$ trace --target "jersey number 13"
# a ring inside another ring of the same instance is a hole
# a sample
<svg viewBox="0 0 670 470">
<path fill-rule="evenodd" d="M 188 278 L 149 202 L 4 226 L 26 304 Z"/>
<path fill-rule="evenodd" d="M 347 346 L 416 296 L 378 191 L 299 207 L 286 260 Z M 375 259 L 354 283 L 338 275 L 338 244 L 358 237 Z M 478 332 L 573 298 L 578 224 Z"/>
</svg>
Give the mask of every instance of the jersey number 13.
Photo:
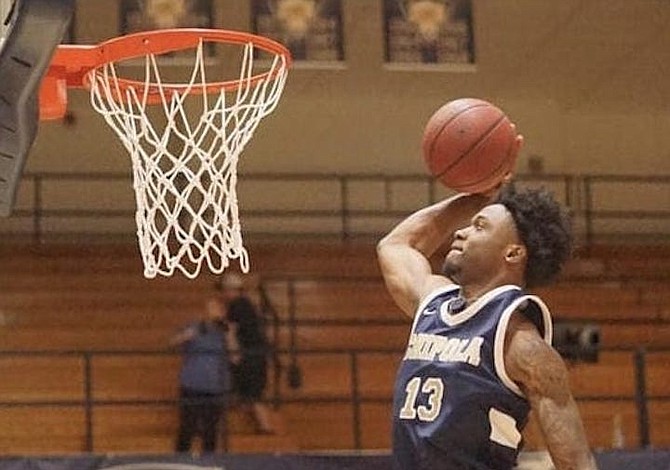
<svg viewBox="0 0 670 470">
<path fill-rule="evenodd" d="M 417 418 L 421 421 L 430 422 L 435 420 L 439 415 L 442 405 L 442 401 L 444 393 L 444 385 L 442 379 L 437 377 L 429 377 L 425 378 L 419 377 L 413 377 L 407 384 L 405 388 L 406 396 L 403 406 L 399 414 L 399 418 L 412 420 Z M 417 400 L 419 393 L 426 395 L 427 399 L 426 404 L 417 405 Z"/>
</svg>

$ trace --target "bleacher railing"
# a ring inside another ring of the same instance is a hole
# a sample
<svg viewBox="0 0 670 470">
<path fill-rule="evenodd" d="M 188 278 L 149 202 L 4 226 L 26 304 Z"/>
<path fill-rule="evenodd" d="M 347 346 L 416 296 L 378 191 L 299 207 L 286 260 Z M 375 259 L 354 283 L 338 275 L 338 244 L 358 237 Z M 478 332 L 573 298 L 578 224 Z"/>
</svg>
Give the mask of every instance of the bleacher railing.
<svg viewBox="0 0 670 470">
<path fill-rule="evenodd" d="M 365 173 L 337 174 L 305 173 L 241 173 L 238 184 L 240 209 L 244 233 L 248 235 L 288 234 L 329 235 L 345 239 L 358 236 L 376 236 L 383 233 L 402 217 L 422 206 L 440 199 L 450 192 L 425 174 L 390 175 Z M 19 189 L 17 206 L 11 219 L 0 224 L 0 234 L 15 234 L 39 240 L 56 235 L 134 235 L 134 207 L 129 173 L 53 173 L 29 172 L 24 175 Z M 520 174 L 516 178 L 522 185 L 547 186 L 571 209 L 576 233 L 588 244 L 599 239 L 639 238 L 670 241 L 670 210 L 667 203 L 667 195 L 670 190 L 670 176 L 539 174 Z"/>
<path fill-rule="evenodd" d="M 147 408 L 173 406 L 176 417 L 178 402 L 177 397 L 159 398 L 100 398 L 96 395 L 106 395 L 105 391 L 96 386 L 95 359 L 122 356 L 128 357 L 130 367 L 132 367 L 132 358 L 152 356 L 169 356 L 178 354 L 173 351 L 157 350 L 147 351 L 0 351 L 0 358 L 31 357 L 70 357 L 78 359 L 81 366 L 82 397 L 75 399 L 29 400 L 17 395 L 16 399 L 0 401 L 0 409 L 18 407 L 35 408 L 37 414 L 42 407 L 79 407 L 84 411 L 83 433 L 85 437 L 82 452 L 99 452 L 94 438 L 95 432 L 96 412 L 102 408 L 127 405 Z M 361 388 L 360 359 L 367 355 L 390 355 L 395 358 L 400 358 L 404 351 L 393 349 L 353 349 L 349 350 L 335 349 L 331 350 L 325 349 L 311 350 L 304 349 L 289 351 L 280 349 L 279 354 L 295 354 L 301 360 L 313 355 L 334 355 L 347 358 L 350 372 L 349 391 L 344 394 L 330 394 L 323 396 L 314 394 L 272 397 L 267 397 L 267 401 L 274 401 L 275 405 L 316 403 L 321 404 L 343 403 L 349 404 L 351 411 L 351 448 L 359 450 L 364 448 L 363 444 L 364 440 L 361 412 L 362 406 L 369 404 L 391 405 L 391 395 L 383 396 L 377 393 L 365 393 Z M 641 449 L 649 448 L 655 444 L 650 437 L 649 404 L 670 401 L 670 394 L 652 396 L 647 394 L 645 368 L 646 349 L 641 349 L 629 350 L 635 366 L 635 391 L 634 395 L 610 396 L 576 396 L 577 402 L 616 401 L 625 401 L 634 403 L 637 411 L 638 431 L 638 439 L 635 447 Z"/>
</svg>

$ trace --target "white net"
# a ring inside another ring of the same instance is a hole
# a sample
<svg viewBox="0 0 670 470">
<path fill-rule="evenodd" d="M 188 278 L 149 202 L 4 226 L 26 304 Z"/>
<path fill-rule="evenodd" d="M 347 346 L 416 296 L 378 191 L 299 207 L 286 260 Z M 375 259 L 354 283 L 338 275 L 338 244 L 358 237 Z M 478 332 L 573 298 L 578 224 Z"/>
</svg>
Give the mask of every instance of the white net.
<svg viewBox="0 0 670 470">
<path fill-rule="evenodd" d="M 188 278 L 196 278 L 205 264 L 214 275 L 223 272 L 232 260 L 238 259 L 242 271 L 247 272 L 249 268 L 248 254 L 243 245 L 236 190 L 238 157 L 262 118 L 274 110 L 282 92 L 288 71 L 287 58 L 276 54 L 268 65 L 268 70 L 259 80 L 253 69 L 255 46 L 251 43 L 244 45 L 238 87 L 232 91 L 221 89 L 212 95 L 204 91 L 207 85 L 204 48 L 201 40 L 195 54 L 195 63 L 189 81 L 177 92 L 162 79 L 157 58 L 151 53 L 144 58 L 144 82 L 137 86 L 125 87 L 117 72 L 117 65 L 109 62 L 89 74 L 91 103 L 116 133 L 131 156 L 137 207 L 136 216 L 138 241 L 144 264 L 144 276 L 151 279 L 158 274 L 168 276 L 179 270 Z M 188 97 L 197 98 L 199 108 L 194 112 L 185 104 Z M 151 105 L 150 87 L 161 97 L 158 105 Z"/>
</svg>

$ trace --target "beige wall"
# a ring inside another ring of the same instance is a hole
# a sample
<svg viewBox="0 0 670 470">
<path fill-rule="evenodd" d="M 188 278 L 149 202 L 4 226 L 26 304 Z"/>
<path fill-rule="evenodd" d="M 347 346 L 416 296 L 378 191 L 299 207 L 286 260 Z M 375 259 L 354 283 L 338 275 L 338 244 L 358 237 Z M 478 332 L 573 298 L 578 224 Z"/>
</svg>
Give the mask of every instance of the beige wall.
<svg viewBox="0 0 670 470">
<path fill-rule="evenodd" d="M 422 126 L 434 109 L 447 100 L 464 96 L 477 96 L 497 102 L 516 120 L 527 141 L 518 169 L 524 171 L 528 154 L 542 155 L 547 171 L 579 173 L 670 173 L 670 131 L 670 99 L 670 4 L 663 0 L 474 0 L 477 64 L 475 71 L 424 70 L 416 71 L 391 69 L 383 63 L 381 0 L 343 0 L 347 58 L 342 67 L 334 70 L 297 67 L 291 72 L 280 106 L 260 126 L 243 156 L 242 171 L 387 172 L 391 174 L 423 171 L 419 150 Z M 94 171 L 127 168 L 127 159 L 115 136 L 93 112 L 82 92 L 73 92 L 71 105 L 78 119 L 74 129 L 51 123 L 43 124 L 27 168 L 36 171 Z M 118 3 L 114 0 L 96 1 L 79 0 L 77 15 L 77 36 L 81 43 L 95 42 L 117 34 Z M 247 0 L 215 1 L 216 20 L 222 27 L 249 30 Z"/>
<path fill-rule="evenodd" d="M 244 153 L 240 165 L 241 172 L 286 172 L 420 174 L 425 172 L 420 154 L 420 139 L 424 123 L 435 109 L 450 99 L 467 96 L 481 97 L 497 103 L 510 114 L 527 140 L 517 170 L 525 173 L 529 155 L 543 157 L 545 171 L 579 174 L 670 174 L 670 3 L 664 0 L 473 0 L 477 64 L 473 70 L 401 69 L 383 64 L 381 0 L 343 0 L 346 61 L 337 67 L 316 68 L 298 64 L 290 73 L 285 92 L 275 113 L 264 119 Z M 26 168 L 31 172 L 127 172 L 130 160 L 117 138 L 90 106 L 85 92 L 70 92 L 71 106 L 78 120 L 71 128 L 59 123 L 43 123 Z M 117 34 L 118 1 L 78 0 L 76 35 L 80 43 L 94 43 Z M 216 24 L 227 29 L 250 30 L 248 0 L 215 0 Z M 73 207 L 80 199 L 77 192 L 63 185 L 44 195 L 54 199 L 43 202 L 49 207 Z M 266 184 L 241 183 L 242 206 L 267 207 L 257 187 L 268 189 Z M 385 197 L 375 186 L 359 188 L 356 196 L 373 208 Z M 128 187 L 113 181 L 104 194 L 125 191 L 114 199 L 121 206 L 134 204 Z M 655 207 L 669 207 L 670 197 L 667 190 L 651 196 Z M 24 187 L 19 198 L 19 206 L 30 206 L 31 187 Z M 613 200 L 606 193 L 603 200 Z"/>
</svg>

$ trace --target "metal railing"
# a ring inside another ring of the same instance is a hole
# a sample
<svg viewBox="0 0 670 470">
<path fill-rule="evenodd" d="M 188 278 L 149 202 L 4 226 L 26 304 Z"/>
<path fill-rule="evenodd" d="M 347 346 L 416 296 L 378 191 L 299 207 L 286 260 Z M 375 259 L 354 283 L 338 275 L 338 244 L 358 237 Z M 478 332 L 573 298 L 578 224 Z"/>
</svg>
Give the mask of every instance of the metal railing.
<svg viewBox="0 0 670 470">
<path fill-rule="evenodd" d="M 390 403 L 391 397 L 368 396 L 360 390 L 360 359 L 367 354 L 391 354 L 399 358 L 403 351 L 371 349 L 361 350 L 305 350 L 297 347 L 296 329 L 306 321 L 296 318 L 294 305 L 289 307 L 286 320 L 279 318 L 276 311 L 270 312 L 274 338 L 279 337 L 279 327 L 287 327 L 290 333 L 288 347 L 276 347 L 274 353 L 274 380 L 270 401 L 276 406 L 289 403 L 349 403 L 351 407 L 353 446 L 360 449 L 362 445 L 361 406 L 367 403 Z M 438 200 L 444 189 L 424 175 L 384 175 L 362 174 L 338 175 L 306 174 L 245 174 L 240 179 L 252 183 L 283 182 L 298 188 L 307 182 L 329 185 L 337 188 L 332 198 L 336 203 L 327 207 L 313 207 L 290 209 L 260 205 L 242 210 L 242 217 L 329 217 L 339 221 L 337 228 L 326 233 L 345 239 L 362 233 L 356 229 L 357 221 L 388 217 L 398 218 L 407 214 L 411 208 L 397 204 L 397 185 L 411 184 L 423 190 L 421 204 Z M 656 220 L 663 224 L 670 220 L 670 211 L 662 197 L 649 206 L 632 204 L 624 208 L 611 207 L 608 194 L 630 191 L 631 199 L 650 185 L 667 191 L 670 187 L 670 176 L 564 175 L 523 176 L 519 179 L 526 184 L 548 184 L 559 190 L 564 203 L 570 207 L 587 245 L 603 236 L 598 223 L 614 220 L 634 223 L 640 220 Z M 31 188 L 29 201 L 24 201 L 14 215 L 31 220 L 26 232 L 35 240 L 47 239 L 53 232 L 44 226 L 49 218 L 86 218 L 101 219 L 122 216 L 132 218 L 134 208 L 70 208 L 49 202 L 45 186 L 55 182 L 130 181 L 127 174 L 76 174 L 28 173 L 23 178 Z M 109 400 L 96 397 L 94 377 L 94 359 L 106 355 L 162 355 L 175 353 L 163 351 L 74 351 L 58 352 L 36 351 L 0 351 L 3 357 L 26 356 L 72 356 L 82 359 L 82 399 L 37 401 L 25 400 L 1 401 L 0 407 L 76 406 L 84 409 L 85 451 L 94 451 L 95 411 L 100 407 L 119 405 L 139 405 L 154 406 L 177 405 L 177 399 L 121 399 Z M 283 393 L 279 382 L 288 370 L 297 370 L 300 359 L 309 355 L 326 353 L 346 356 L 350 366 L 351 388 L 345 396 L 296 396 Z M 642 448 L 651 446 L 649 401 L 670 401 L 670 394 L 650 396 L 647 390 L 646 350 L 630 350 L 635 370 L 635 392 L 632 396 L 580 397 L 580 401 L 620 400 L 635 403 L 639 425 L 638 446 Z M 354 186 L 369 184 L 381 188 L 381 204 L 368 206 L 355 196 Z M 625 225 L 615 233 L 619 236 L 639 236 L 640 232 Z M 646 234 L 659 240 L 667 238 L 669 234 L 650 230 Z M 289 358 L 289 368 L 278 359 L 283 354 Z M 295 300 L 295 292 L 288 297 Z M 325 234 L 315 229 L 314 234 Z"/>
<path fill-rule="evenodd" d="M 238 189 L 245 234 L 265 235 L 272 232 L 262 223 L 253 224 L 254 220 L 265 221 L 269 219 L 311 221 L 298 233 L 318 235 L 333 235 L 344 239 L 360 235 L 377 235 L 387 228 L 381 221 L 397 220 L 422 205 L 434 202 L 450 192 L 425 174 L 392 175 L 364 173 L 340 174 L 302 173 L 247 173 L 240 175 Z M 670 217 L 666 196 L 670 188 L 670 176 L 660 176 L 543 174 L 529 175 L 519 174 L 516 179 L 523 184 L 549 186 L 572 211 L 577 233 L 589 244 L 602 236 L 622 238 L 643 236 L 647 238 L 667 241 L 669 237 Z M 103 231 L 92 233 L 90 227 L 74 228 L 72 221 L 85 220 L 124 219 L 133 222 L 134 202 L 129 175 L 124 173 L 49 173 L 29 172 L 24 175 L 18 204 L 12 216 L 27 221 L 19 229 L 3 230 L 0 222 L 0 233 L 29 236 L 38 241 L 53 235 L 76 233 L 80 235 L 105 235 Z M 101 201 L 101 197 L 81 202 L 86 189 L 74 190 L 78 185 L 85 189 L 87 184 L 103 185 L 117 196 L 107 196 L 111 200 Z M 303 190 L 308 186 L 323 198 L 304 196 Z M 58 225 L 70 227 L 67 231 L 49 226 L 52 221 L 67 221 Z M 640 219 L 657 225 L 642 231 Z M 278 196 L 286 197 L 293 193 L 295 198 L 277 202 Z M 124 234 L 129 236 L 134 233 L 130 225 Z M 656 196 L 650 187 L 657 188 Z M 119 198 L 120 190 L 125 196 Z"/>
<path fill-rule="evenodd" d="M 176 415 L 177 398 L 149 399 L 133 398 L 103 399 L 93 390 L 99 390 L 95 383 L 96 371 L 95 360 L 104 357 L 124 356 L 129 358 L 141 356 L 155 356 L 176 355 L 174 351 L 153 351 L 0 351 L 0 358 L 31 357 L 72 357 L 80 359 L 83 391 L 81 399 L 27 400 L 20 398 L 0 401 L 0 408 L 31 407 L 37 409 L 45 407 L 81 407 L 84 412 L 83 433 L 85 437 L 83 452 L 97 452 L 95 439 L 96 411 L 104 407 L 127 406 L 157 407 L 174 406 Z M 350 386 L 348 394 L 321 396 L 315 394 L 309 395 L 280 396 L 277 401 L 280 405 L 293 404 L 327 404 L 340 403 L 349 404 L 351 411 L 351 434 L 353 438 L 352 445 L 354 449 L 362 449 L 364 439 L 362 421 L 362 407 L 367 404 L 391 404 L 391 397 L 365 393 L 361 388 L 360 359 L 370 354 L 382 354 L 400 358 L 403 352 L 396 349 L 353 349 L 347 350 L 337 349 L 297 350 L 289 351 L 303 359 L 311 355 L 333 355 L 347 357 L 350 374 Z M 634 365 L 635 395 L 577 396 L 577 402 L 614 401 L 627 401 L 635 404 L 639 431 L 637 448 L 648 448 L 652 445 L 650 431 L 649 402 L 670 402 L 670 394 L 650 396 L 647 391 L 646 362 L 647 351 L 643 348 L 629 351 Z M 290 353 L 283 349 L 280 353 Z M 670 350 L 661 350 L 669 354 Z"/>
</svg>

